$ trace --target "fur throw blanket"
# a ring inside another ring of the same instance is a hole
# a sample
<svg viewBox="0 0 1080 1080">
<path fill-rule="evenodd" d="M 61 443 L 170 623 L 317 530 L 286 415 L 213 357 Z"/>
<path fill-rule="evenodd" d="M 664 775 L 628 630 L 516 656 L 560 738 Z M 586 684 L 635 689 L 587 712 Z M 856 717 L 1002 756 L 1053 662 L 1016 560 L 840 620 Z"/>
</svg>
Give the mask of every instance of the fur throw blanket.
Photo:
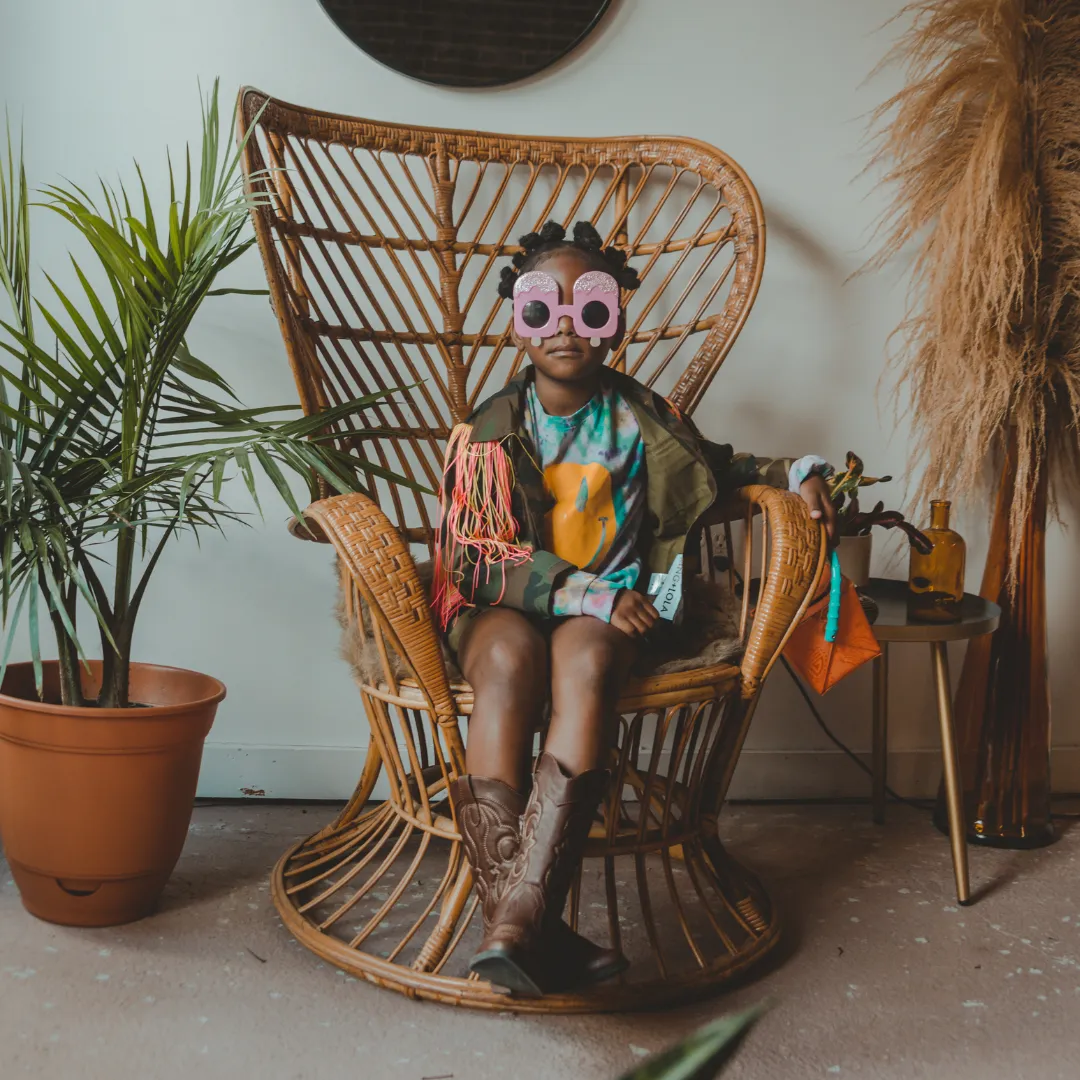
<svg viewBox="0 0 1080 1080">
<path fill-rule="evenodd" d="M 693 670 L 725 662 L 736 662 L 742 653 L 743 644 L 738 635 L 739 604 L 725 587 L 695 577 L 687 583 L 684 616 L 681 624 L 669 627 L 638 662 L 633 673 L 639 676 L 667 674 Z M 381 658 L 372 631 L 370 613 L 365 604 L 357 603 L 357 617 L 350 615 L 343 588 L 339 593 L 336 614 L 342 629 L 341 655 L 350 666 L 357 680 L 367 685 L 378 685 L 383 679 Z M 423 584 L 429 594 L 433 577 L 433 564 L 428 560 L 415 566 Z M 442 650 L 451 682 L 464 680 L 445 644 Z M 402 659 L 391 653 L 390 658 L 396 677 L 405 678 L 409 674 Z"/>
</svg>

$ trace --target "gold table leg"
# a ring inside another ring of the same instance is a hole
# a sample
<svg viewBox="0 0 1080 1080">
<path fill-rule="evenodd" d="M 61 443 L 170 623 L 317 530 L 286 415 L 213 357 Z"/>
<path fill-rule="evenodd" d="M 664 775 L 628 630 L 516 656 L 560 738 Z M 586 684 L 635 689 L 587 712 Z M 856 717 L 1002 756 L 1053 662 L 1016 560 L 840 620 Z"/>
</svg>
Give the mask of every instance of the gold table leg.
<svg viewBox="0 0 1080 1080">
<path fill-rule="evenodd" d="M 872 816 L 875 824 L 884 825 L 887 777 L 888 697 L 888 643 L 881 643 L 881 656 L 873 660 L 872 768 Z"/>
<path fill-rule="evenodd" d="M 964 815 L 959 763 L 954 731 L 947 649 L 946 642 L 931 642 L 942 744 L 942 752 L 952 854 L 958 899 L 961 904 L 967 904 L 970 899 L 969 878 Z"/>
</svg>

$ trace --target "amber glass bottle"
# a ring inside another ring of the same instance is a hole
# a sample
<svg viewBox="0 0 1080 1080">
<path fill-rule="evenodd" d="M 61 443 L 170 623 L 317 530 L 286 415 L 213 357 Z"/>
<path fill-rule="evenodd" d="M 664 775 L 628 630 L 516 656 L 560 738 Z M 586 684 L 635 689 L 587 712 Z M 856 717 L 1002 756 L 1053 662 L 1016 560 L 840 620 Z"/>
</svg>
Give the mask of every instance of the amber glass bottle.
<svg viewBox="0 0 1080 1080">
<path fill-rule="evenodd" d="M 966 545 L 961 536 L 949 528 L 950 501 L 936 500 L 931 502 L 931 526 L 923 532 L 934 545 L 929 555 L 921 555 L 913 545 L 910 552 L 908 602 L 909 617 L 913 620 L 938 623 L 959 621 L 964 588 Z"/>
</svg>

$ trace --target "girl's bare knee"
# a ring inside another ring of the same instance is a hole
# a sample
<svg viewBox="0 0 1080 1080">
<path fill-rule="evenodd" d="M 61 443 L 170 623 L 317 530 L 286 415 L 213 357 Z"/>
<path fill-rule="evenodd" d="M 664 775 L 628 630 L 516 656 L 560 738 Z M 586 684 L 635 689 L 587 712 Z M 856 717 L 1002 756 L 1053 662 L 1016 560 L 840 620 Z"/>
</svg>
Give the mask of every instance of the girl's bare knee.
<svg viewBox="0 0 1080 1080">
<path fill-rule="evenodd" d="M 552 660 L 554 680 L 564 686 L 579 687 L 582 694 L 609 694 L 613 689 L 617 691 L 628 665 L 629 649 L 618 637 L 619 632 L 606 624 L 590 619 L 588 624 L 573 628 L 574 632 L 553 639 Z"/>
<path fill-rule="evenodd" d="M 543 644 L 525 636 L 511 635 L 495 637 L 486 645 L 485 668 L 490 675 L 512 684 L 531 683 L 546 673 L 546 658 Z"/>
<path fill-rule="evenodd" d="M 497 617 L 512 613 L 491 612 L 479 620 L 462 651 L 462 662 L 464 673 L 470 682 L 488 689 L 530 690 L 547 676 L 547 645 L 536 629 L 522 616 L 515 612 L 516 618 Z"/>
</svg>

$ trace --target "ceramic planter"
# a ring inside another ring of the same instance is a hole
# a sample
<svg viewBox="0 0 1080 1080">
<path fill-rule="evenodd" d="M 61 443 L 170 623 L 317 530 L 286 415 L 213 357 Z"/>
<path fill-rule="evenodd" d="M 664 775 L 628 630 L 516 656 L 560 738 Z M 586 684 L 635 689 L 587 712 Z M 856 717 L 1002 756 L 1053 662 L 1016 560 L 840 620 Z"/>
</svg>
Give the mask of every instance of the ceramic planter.
<svg viewBox="0 0 1080 1080">
<path fill-rule="evenodd" d="M 125 709 L 74 708 L 60 705 L 56 662 L 44 663 L 45 701 L 37 699 L 31 663 L 10 665 L 0 691 L 0 838 L 26 910 L 47 921 L 76 926 L 107 926 L 133 921 L 151 913 L 178 859 L 187 834 L 205 739 L 226 689 L 217 679 L 191 671 L 146 664 L 131 664 L 130 698 L 147 706 Z M 86 693 L 93 694 L 100 683 L 100 663 L 94 661 L 84 679 Z"/>
<path fill-rule="evenodd" d="M 864 587 L 868 584 L 870 576 L 870 564 L 872 549 L 872 533 L 862 536 L 844 536 L 840 538 L 837 549 L 842 574 L 858 587 Z"/>
</svg>

